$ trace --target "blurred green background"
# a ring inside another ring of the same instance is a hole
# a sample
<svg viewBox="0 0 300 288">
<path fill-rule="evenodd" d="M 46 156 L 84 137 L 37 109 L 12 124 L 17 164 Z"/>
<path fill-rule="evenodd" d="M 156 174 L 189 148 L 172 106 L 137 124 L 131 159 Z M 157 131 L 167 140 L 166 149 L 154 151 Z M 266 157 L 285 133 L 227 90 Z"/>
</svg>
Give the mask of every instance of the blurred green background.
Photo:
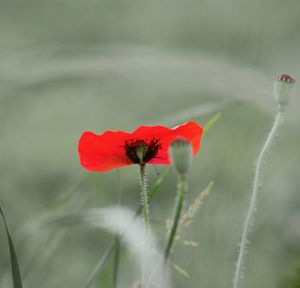
<svg viewBox="0 0 300 288">
<path fill-rule="evenodd" d="M 0 202 L 7 215 L 19 254 L 25 286 L 33 288 L 81 287 L 114 237 L 108 233 L 82 226 L 38 229 L 37 223 L 50 217 L 91 207 L 104 207 L 118 203 L 118 175 L 116 171 L 105 173 L 91 173 L 80 168 L 77 153 L 77 141 L 84 130 L 92 130 L 98 133 L 108 129 L 131 130 L 142 124 L 166 123 L 171 126 L 193 119 L 204 125 L 215 112 L 222 111 L 222 117 L 206 134 L 190 177 L 189 201 L 195 198 L 211 179 L 215 185 L 193 224 L 184 234 L 184 238 L 198 242 L 200 247 L 194 248 L 177 245 L 173 261 L 189 272 L 190 278 L 186 279 L 174 272 L 174 287 L 230 287 L 244 213 L 249 199 L 254 163 L 276 109 L 273 97 L 273 81 L 278 74 L 289 73 L 296 79 L 300 79 L 300 2 L 296 0 L 227 0 L 172 1 L 166 0 L 108 0 L 104 1 L 52 0 L 0 0 Z M 300 130 L 299 96 L 297 92 L 286 114 L 286 120 L 264 168 L 264 175 L 245 273 L 244 287 L 287 287 L 286 280 L 293 271 L 293 265 L 300 256 L 300 225 L 299 164 Z M 164 238 L 164 220 L 171 216 L 176 188 L 176 176 L 171 174 L 163 184 L 159 194 L 152 204 L 151 210 L 154 228 L 162 245 Z M 139 202 L 138 167 L 121 168 L 122 205 L 134 210 Z M 1 227 L 0 240 L 0 288 L 11 288 L 7 240 Z M 124 247 L 121 265 L 121 287 L 126 287 L 134 277 L 134 261 Z M 111 287 L 111 262 L 94 287 Z M 158 178 L 155 170 L 148 167 L 149 186 Z M 157 167 L 161 173 L 165 167 Z"/>
</svg>

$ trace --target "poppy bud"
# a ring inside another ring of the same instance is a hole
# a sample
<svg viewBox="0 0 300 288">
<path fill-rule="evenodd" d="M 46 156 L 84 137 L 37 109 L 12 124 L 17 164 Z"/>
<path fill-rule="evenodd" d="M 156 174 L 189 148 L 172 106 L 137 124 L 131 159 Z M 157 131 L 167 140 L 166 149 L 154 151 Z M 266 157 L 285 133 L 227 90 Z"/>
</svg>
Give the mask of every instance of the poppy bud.
<svg viewBox="0 0 300 288">
<path fill-rule="evenodd" d="M 190 170 L 192 163 L 193 154 L 192 150 L 192 146 L 189 141 L 186 140 L 182 138 L 178 138 L 170 144 L 169 151 L 170 159 L 174 166 L 176 171 L 181 175 L 185 175 Z"/>
<path fill-rule="evenodd" d="M 276 80 L 274 86 L 275 99 L 276 99 L 278 106 L 279 111 L 284 111 L 285 107 L 289 104 L 290 99 L 293 93 L 295 80 L 288 75 L 286 74 L 281 74 Z"/>
</svg>

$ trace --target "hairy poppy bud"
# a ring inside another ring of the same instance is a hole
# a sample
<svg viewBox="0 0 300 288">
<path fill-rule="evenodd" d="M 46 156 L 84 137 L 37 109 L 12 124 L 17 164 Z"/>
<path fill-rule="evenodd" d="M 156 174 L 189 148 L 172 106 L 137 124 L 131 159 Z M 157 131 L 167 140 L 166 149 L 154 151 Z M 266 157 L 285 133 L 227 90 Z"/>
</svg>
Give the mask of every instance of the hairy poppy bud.
<svg viewBox="0 0 300 288">
<path fill-rule="evenodd" d="M 191 168 L 193 155 L 192 150 L 192 146 L 189 141 L 188 141 L 183 138 L 179 138 L 174 141 L 171 144 L 169 148 L 169 152 L 171 161 L 173 164 L 177 172 L 181 175 L 185 175 L 190 169 Z"/>
<path fill-rule="evenodd" d="M 293 78 L 286 74 L 281 74 L 276 80 L 274 86 L 275 98 L 277 102 L 279 111 L 284 111 L 285 107 L 289 104 L 290 99 L 293 93 L 295 80 Z"/>
</svg>

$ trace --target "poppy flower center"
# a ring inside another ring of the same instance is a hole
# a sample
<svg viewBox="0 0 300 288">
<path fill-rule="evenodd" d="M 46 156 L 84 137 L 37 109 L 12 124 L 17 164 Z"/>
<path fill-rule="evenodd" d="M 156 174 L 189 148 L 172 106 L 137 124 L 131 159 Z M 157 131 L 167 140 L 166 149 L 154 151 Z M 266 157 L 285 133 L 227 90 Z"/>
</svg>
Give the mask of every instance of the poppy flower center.
<svg viewBox="0 0 300 288">
<path fill-rule="evenodd" d="M 125 141 L 124 147 L 125 153 L 128 159 L 132 162 L 137 164 L 146 163 L 150 161 L 151 159 L 155 158 L 160 148 L 161 148 L 161 144 L 159 143 L 159 139 L 155 138 L 151 139 L 148 143 L 145 140 L 139 139 L 131 141 Z"/>
</svg>

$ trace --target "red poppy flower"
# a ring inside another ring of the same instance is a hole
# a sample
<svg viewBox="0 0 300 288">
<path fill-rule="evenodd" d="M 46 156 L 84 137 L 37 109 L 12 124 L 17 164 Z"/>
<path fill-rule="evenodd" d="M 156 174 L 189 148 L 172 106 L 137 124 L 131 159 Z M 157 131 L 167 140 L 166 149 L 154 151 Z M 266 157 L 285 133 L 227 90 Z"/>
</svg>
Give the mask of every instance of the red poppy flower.
<svg viewBox="0 0 300 288">
<path fill-rule="evenodd" d="M 97 135 L 92 132 L 84 132 L 79 141 L 78 149 L 81 165 L 88 170 L 97 171 L 108 171 L 114 168 L 135 164 L 140 164 L 145 163 L 166 165 L 171 164 L 168 151 L 170 143 L 177 138 L 183 138 L 189 141 L 193 148 L 193 155 L 197 153 L 200 147 L 200 141 L 203 129 L 200 125 L 194 122 L 189 122 L 171 129 L 163 126 L 141 126 L 131 133 L 120 131 L 105 131 L 102 135 Z"/>
</svg>

